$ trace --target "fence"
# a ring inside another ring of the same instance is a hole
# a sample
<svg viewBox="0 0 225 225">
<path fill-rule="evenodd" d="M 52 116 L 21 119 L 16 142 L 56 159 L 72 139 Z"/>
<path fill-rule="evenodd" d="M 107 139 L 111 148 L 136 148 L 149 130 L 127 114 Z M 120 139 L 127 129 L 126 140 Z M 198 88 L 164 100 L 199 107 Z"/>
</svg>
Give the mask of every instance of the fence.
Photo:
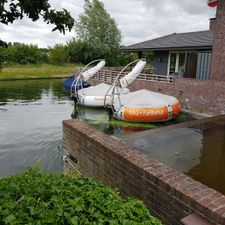
<svg viewBox="0 0 225 225">
<path fill-rule="evenodd" d="M 174 82 L 175 76 L 171 75 L 165 76 L 167 75 L 158 75 L 150 73 L 153 71 L 151 69 L 147 69 L 149 70 L 146 70 L 137 77 L 137 80 L 143 80 L 155 82 L 166 83 L 172 83 Z M 93 79 L 96 79 L 100 81 L 107 82 L 114 82 L 119 72 L 120 71 L 112 70 L 101 70 L 93 76 Z M 122 77 L 128 74 L 130 72 L 125 72 L 121 73 L 120 77 Z M 77 68 L 78 72 L 80 72 L 82 68 L 78 67 L 80 68 Z"/>
</svg>

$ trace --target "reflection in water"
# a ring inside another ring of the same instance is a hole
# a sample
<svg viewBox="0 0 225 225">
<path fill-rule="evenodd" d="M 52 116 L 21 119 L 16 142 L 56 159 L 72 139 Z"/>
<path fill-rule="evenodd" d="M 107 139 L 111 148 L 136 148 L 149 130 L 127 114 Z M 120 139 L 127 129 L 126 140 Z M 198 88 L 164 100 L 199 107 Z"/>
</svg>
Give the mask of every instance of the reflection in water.
<svg viewBox="0 0 225 225">
<path fill-rule="evenodd" d="M 199 157 L 200 162 L 191 168 L 188 172 L 189 175 L 195 179 L 200 181 L 205 184 L 210 186 L 225 194 L 225 137 L 225 124 L 223 124 L 218 121 L 217 123 L 211 123 L 209 127 L 208 124 L 203 125 L 201 129 L 203 134 L 201 154 L 200 159 Z"/>
<path fill-rule="evenodd" d="M 197 129 L 193 129 L 185 127 L 185 128 L 174 129 L 170 130 L 162 130 L 159 132 L 155 132 L 153 131 L 150 135 L 146 134 L 140 135 L 135 139 L 133 135 L 125 139 L 128 143 L 142 150 L 144 153 L 149 154 L 155 158 L 183 172 L 186 172 L 193 166 L 200 162 L 199 161 L 201 146 L 202 133 Z"/>
<path fill-rule="evenodd" d="M 24 81 L 0 82 L 0 165 L 0 176 L 7 176 L 23 170 L 32 165 L 37 161 L 40 161 L 43 169 L 49 171 L 62 171 L 61 154 L 58 149 L 58 145 L 62 142 L 62 128 L 61 124 L 63 119 L 69 119 L 73 105 L 65 94 L 62 88 L 62 80 L 56 80 L 52 81 L 50 80 Z"/>
<path fill-rule="evenodd" d="M 78 106 L 76 107 L 75 107 L 71 116 L 71 117 L 87 123 L 93 126 L 98 130 L 99 130 L 108 135 L 113 135 L 119 138 L 122 138 L 122 136 L 132 133 L 140 131 L 146 130 L 146 128 L 140 127 L 132 127 L 129 123 L 118 121 L 113 119 L 113 121 L 109 121 L 109 117 L 108 113 L 104 109 L 98 108 L 94 108 Z"/>
<path fill-rule="evenodd" d="M 0 176 L 7 176 L 23 170 L 32 165 L 39 160 L 43 169 L 49 171 L 62 171 L 61 159 L 61 155 L 58 149 L 58 145 L 62 143 L 62 120 L 70 119 L 74 104 L 63 89 L 62 84 L 62 80 L 33 80 L 29 81 L 9 81 L 0 82 Z M 80 107 L 72 114 L 72 118 L 77 118 L 82 121 L 89 123 L 107 134 L 119 136 L 125 134 L 128 130 L 133 132 L 132 128 L 113 125 L 108 122 L 108 116 L 104 109 L 87 109 Z"/>
<path fill-rule="evenodd" d="M 193 178 L 225 194 L 225 125 L 224 121 L 217 121 L 213 122 L 208 122 L 199 126 L 179 128 L 177 129 L 169 129 L 154 131 L 150 133 L 139 134 L 135 139 L 133 135 L 124 138 L 129 144 L 138 148 L 142 151 L 167 164 L 176 169 L 189 175 Z"/>
</svg>

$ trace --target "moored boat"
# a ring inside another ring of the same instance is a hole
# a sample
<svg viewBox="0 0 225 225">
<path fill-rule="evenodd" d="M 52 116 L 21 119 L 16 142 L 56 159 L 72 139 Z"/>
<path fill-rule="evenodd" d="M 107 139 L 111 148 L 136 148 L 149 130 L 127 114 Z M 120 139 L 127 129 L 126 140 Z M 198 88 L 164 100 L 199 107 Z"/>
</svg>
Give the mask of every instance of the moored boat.
<svg viewBox="0 0 225 225">
<path fill-rule="evenodd" d="M 135 122 L 144 122 L 146 123 L 167 121 L 177 117 L 181 110 L 181 106 L 177 98 L 171 96 L 158 93 L 150 91 L 143 89 L 133 92 L 114 100 L 113 105 L 114 117 L 120 120 Z"/>
<path fill-rule="evenodd" d="M 125 67 L 123 69 L 117 76 L 117 77 L 113 85 L 110 85 L 103 83 L 83 89 L 78 90 L 77 94 L 78 104 L 81 105 L 91 107 L 104 107 L 106 103 L 111 101 L 111 96 L 113 96 L 113 98 L 117 98 L 118 96 L 122 96 L 127 94 L 131 91 L 127 88 L 129 84 L 131 84 L 141 72 L 145 66 L 146 65 L 146 61 L 142 60 L 136 60 L 131 63 L 130 63 Z M 134 63 L 137 63 L 130 73 L 129 72 L 126 76 L 119 80 L 120 75 L 121 75 L 125 68 Z M 117 85 L 117 82 L 120 82 L 120 85 Z"/>
</svg>

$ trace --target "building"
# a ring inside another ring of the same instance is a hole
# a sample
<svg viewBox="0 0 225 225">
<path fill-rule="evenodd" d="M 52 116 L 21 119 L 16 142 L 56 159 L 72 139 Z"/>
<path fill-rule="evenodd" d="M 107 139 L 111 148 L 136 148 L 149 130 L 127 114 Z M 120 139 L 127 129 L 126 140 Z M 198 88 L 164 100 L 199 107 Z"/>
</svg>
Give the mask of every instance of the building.
<svg viewBox="0 0 225 225">
<path fill-rule="evenodd" d="M 166 75 L 175 74 L 181 77 L 190 78 L 195 78 L 205 80 L 209 79 L 210 73 L 212 53 L 213 39 L 214 35 L 212 30 L 205 31 L 184 33 L 176 33 L 158 38 L 140 43 L 139 43 L 123 48 L 124 51 L 131 52 L 136 52 L 141 58 L 143 52 L 150 51 L 154 52 L 153 61 L 153 73 L 160 75 Z"/>
<path fill-rule="evenodd" d="M 183 33 L 176 33 L 139 43 L 125 47 L 122 50 L 126 52 L 136 52 L 141 58 L 143 52 L 150 51 L 154 52 L 153 63 L 153 74 L 166 75 L 174 74 L 180 77 L 187 78 L 195 78 L 201 80 L 206 80 L 210 79 L 215 80 L 225 80 L 225 8 L 225 0 L 218 0 L 218 4 L 216 18 L 210 19 L 210 29 L 206 31 Z"/>
</svg>

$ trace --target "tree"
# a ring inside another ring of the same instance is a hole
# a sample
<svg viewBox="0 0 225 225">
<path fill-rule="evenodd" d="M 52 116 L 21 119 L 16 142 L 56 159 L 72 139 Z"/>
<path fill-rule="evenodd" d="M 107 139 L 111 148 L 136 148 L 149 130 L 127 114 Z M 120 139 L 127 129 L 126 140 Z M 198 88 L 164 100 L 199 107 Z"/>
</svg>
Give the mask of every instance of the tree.
<svg viewBox="0 0 225 225">
<path fill-rule="evenodd" d="M 102 57 L 106 58 L 109 64 L 114 64 L 113 60 L 115 60 L 118 53 L 121 41 L 121 34 L 114 19 L 110 15 L 104 7 L 104 5 L 101 1 L 97 0 L 86 0 L 84 8 L 84 14 L 80 15 L 78 20 L 75 24 L 75 29 L 78 39 L 86 44 L 88 49 L 93 52 L 88 51 L 89 56 L 86 57 L 87 59 L 92 58 L 92 59 Z"/>
<path fill-rule="evenodd" d="M 28 44 L 15 43 L 11 46 L 10 46 L 6 49 L 5 50 L 7 55 L 6 60 L 6 61 L 21 64 L 36 64 L 42 62 L 43 54 L 41 50 L 39 49 L 38 49 L 37 45 L 31 45 L 33 44 L 28 45 Z"/>
<path fill-rule="evenodd" d="M 62 64 L 67 62 L 68 60 L 68 58 L 67 47 L 61 44 L 56 44 L 54 47 L 49 49 L 49 59 L 50 63 L 57 64 Z"/>
<path fill-rule="evenodd" d="M 73 28 L 74 24 L 74 20 L 66 9 L 64 9 L 60 11 L 56 11 L 55 9 L 51 9 L 51 7 L 48 1 L 49 0 L 1 0 L 0 3 L 0 23 L 2 23 L 8 25 L 9 23 L 13 23 L 16 19 L 21 19 L 25 16 L 29 17 L 32 21 L 37 21 L 42 16 L 44 21 L 48 24 L 55 24 L 55 29 L 54 27 L 53 31 L 58 30 L 61 32 L 65 33 L 66 28 L 67 29 L 71 30 Z"/>
</svg>

